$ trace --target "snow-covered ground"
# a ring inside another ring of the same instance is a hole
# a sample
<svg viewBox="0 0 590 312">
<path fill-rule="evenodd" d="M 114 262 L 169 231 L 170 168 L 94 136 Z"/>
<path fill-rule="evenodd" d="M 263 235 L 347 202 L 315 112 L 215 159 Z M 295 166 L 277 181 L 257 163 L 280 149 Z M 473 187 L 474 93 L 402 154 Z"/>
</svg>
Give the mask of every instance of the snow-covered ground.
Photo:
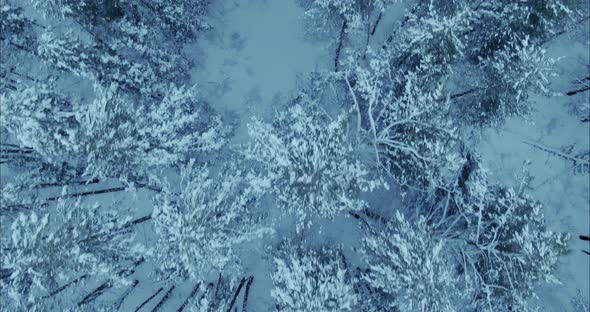
<svg viewBox="0 0 590 312">
<path fill-rule="evenodd" d="M 313 43 L 306 39 L 306 33 L 302 22 L 303 10 L 295 1 L 289 0 L 272 1 L 268 0 L 227 0 L 213 3 L 211 8 L 212 30 L 199 40 L 197 45 L 186 49 L 193 49 L 197 65 L 193 73 L 194 80 L 201 85 L 201 89 L 205 97 L 214 108 L 238 115 L 240 123 L 233 142 L 244 142 L 247 138 L 246 125 L 253 116 L 271 117 L 275 110 L 272 105 L 296 91 L 295 87 L 299 77 L 303 78 L 316 69 L 326 69 L 327 60 L 331 58 L 333 53 L 324 46 Z"/>
</svg>

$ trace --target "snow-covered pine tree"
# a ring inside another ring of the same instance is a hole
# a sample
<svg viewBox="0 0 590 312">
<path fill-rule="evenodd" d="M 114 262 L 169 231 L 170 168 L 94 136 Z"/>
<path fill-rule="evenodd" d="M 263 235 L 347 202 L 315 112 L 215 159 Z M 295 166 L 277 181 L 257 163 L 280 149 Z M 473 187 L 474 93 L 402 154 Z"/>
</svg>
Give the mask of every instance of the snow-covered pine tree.
<svg viewBox="0 0 590 312">
<path fill-rule="evenodd" d="M 499 126 L 509 117 L 527 118 L 534 108 L 529 99 L 531 93 L 550 95 L 548 79 L 553 75 L 553 65 L 556 61 L 545 56 L 545 50 L 533 43 L 529 37 L 525 37 L 520 40 L 516 38 L 510 42 L 501 50 L 496 51 L 493 55 L 488 58 L 480 60 L 478 64 L 473 66 L 474 73 L 469 74 L 473 79 L 467 80 L 471 85 L 461 87 L 467 90 L 451 95 L 456 106 L 456 117 L 478 126 Z"/>
<path fill-rule="evenodd" d="M 61 95 L 54 86 L 46 83 L 7 95 L 3 94 L 0 102 L 3 113 L 0 118 L 1 124 L 9 130 L 23 146 L 29 147 L 44 157 L 47 162 L 55 164 L 66 162 L 75 168 L 80 168 L 85 175 L 91 178 L 122 177 L 143 177 L 149 169 L 160 167 L 169 167 L 188 160 L 189 155 L 201 154 L 217 150 L 225 143 L 229 128 L 222 124 L 220 117 L 213 113 L 199 98 L 195 88 L 179 87 L 170 86 L 162 100 L 147 107 L 134 107 L 115 85 L 105 87 L 95 86 L 96 99 L 92 103 L 85 105 L 79 105 Z"/>
<path fill-rule="evenodd" d="M 443 79 L 439 78 L 439 84 L 429 85 L 423 78 L 436 76 L 437 67 L 427 62 L 420 65 L 415 72 L 405 73 L 403 85 L 399 85 L 400 90 L 391 89 L 396 83 L 389 53 L 370 54 L 369 67 L 365 68 L 358 66 L 345 76 L 344 79 L 352 99 L 353 108 L 357 113 L 356 124 L 357 131 L 363 134 L 373 149 L 376 161 L 401 185 L 417 188 L 428 188 L 441 184 L 445 174 L 456 169 L 459 159 L 454 147 L 457 143 L 457 135 L 453 122 L 449 117 L 449 100 L 443 93 Z"/>
<path fill-rule="evenodd" d="M 75 117 L 77 109 L 76 105 L 66 97 L 56 91 L 55 84 L 49 82 L 23 88 L 14 92 L 0 94 L 0 108 L 2 112 L 0 116 L 0 124 L 19 141 L 20 145 L 31 149 L 42 156 L 50 163 L 60 163 L 67 160 L 71 162 L 70 154 L 74 151 L 71 146 L 75 144 L 78 123 Z"/>
<path fill-rule="evenodd" d="M 212 177 L 208 166 L 198 166 L 192 160 L 181 172 L 179 196 L 174 195 L 169 188 L 156 197 L 156 205 L 153 213 L 155 230 L 159 238 L 152 253 L 164 279 L 189 278 L 201 280 L 214 271 L 221 271 L 234 275 L 240 271 L 239 261 L 234 250 L 237 245 L 257 239 L 273 231 L 263 225 L 255 210 L 257 191 L 250 187 L 245 177 L 245 172 L 241 171 L 236 163 L 229 165 Z"/>
<path fill-rule="evenodd" d="M 98 84 L 105 85 L 116 83 L 121 89 L 134 94 L 160 97 L 166 86 L 175 80 L 167 78 L 166 73 L 160 72 L 160 68 L 166 69 L 166 64 L 147 64 L 143 61 L 135 61 L 129 58 L 125 58 L 104 44 L 81 39 L 71 32 L 60 35 L 52 31 L 47 31 L 40 35 L 39 41 L 38 54 L 42 60 L 58 69 Z"/>
<path fill-rule="evenodd" d="M 458 136 L 450 113 L 450 102 L 444 91 L 453 65 L 463 54 L 464 45 L 460 34 L 469 30 L 473 14 L 469 7 L 464 6 L 451 14 L 441 14 L 434 5 L 425 7 L 424 15 L 409 14 L 405 22 L 406 28 L 396 36 L 396 41 L 375 50 L 369 49 L 364 60 L 357 54 L 351 54 L 343 63 L 343 70 L 340 74 L 349 93 L 352 107 L 356 112 L 357 131 L 363 133 L 373 147 L 376 161 L 402 185 L 417 188 L 427 188 L 442 184 L 443 176 L 457 167 L 458 157 L 454 151 Z"/>
<path fill-rule="evenodd" d="M 86 170 L 85 175 L 92 177 L 137 176 L 144 177 L 150 169 L 174 166 L 188 161 L 189 157 L 202 156 L 212 151 L 219 150 L 226 142 L 230 128 L 223 124 L 219 116 L 211 112 L 206 103 L 201 102 L 195 88 L 170 86 L 163 99 L 149 107 L 132 108 L 127 102 L 125 96 L 118 93 L 117 87 L 111 86 L 97 89 L 97 99 L 85 112 L 79 113 L 81 144 L 79 152 L 86 156 L 85 165 Z"/>
<path fill-rule="evenodd" d="M 511 310 L 525 311 L 534 310 L 534 305 L 529 301 L 537 297 L 537 286 L 541 283 L 559 283 L 555 273 L 561 256 L 568 252 L 569 234 L 553 232 L 546 226 L 541 204 L 523 192 L 527 182 L 525 177 L 517 188 L 513 188 L 488 182 L 485 170 L 479 169 L 470 176 L 465 194 L 455 198 L 461 214 L 465 219 L 465 229 L 456 235 L 462 240 L 455 240 L 455 250 L 460 250 L 457 261 L 466 279 L 473 282 L 475 290 L 474 303 L 480 311 L 505 311 Z"/>
<path fill-rule="evenodd" d="M 0 59 L 0 91 L 12 91 L 17 89 L 21 86 L 23 78 L 32 79 L 24 69 L 20 68 L 21 57 L 28 57 L 36 52 L 36 37 L 34 31 L 34 22 L 25 16 L 22 9 L 9 2 L 3 1 L 0 7 L 0 48 L 2 51 L 2 56 Z"/>
<path fill-rule="evenodd" d="M 363 273 L 361 278 L 377 295 L 363 300 L 363 311 L 429 311 L 433 312 L 454 311 L 463 311 L 462 302 L 467 296 L 468 289 L 460 289 L 459 280 L 454 268 L 453 258 L 449 256 L 448 248 L 445 242 L 434 237 L 431 227 L 427 225 L 426 221 L 423 217 L 413 222 L 408 220 L 398 211 L 393 220 L 389 221 L 385 226 L 372 229 L 363 240 L 363 247 L 361 251 L 369 266 L 367 272 Z"/>
<path fill-rule="evenodd" d="M 333 22 L 335 17 L 341 18 L 337 22 L 345 21 L 348 30 L 357 31 L 361 31 L 365 33 L 370 33 L 374 25 L 383 13 L 394 4 L 400 0 L 313 0 L 308 3 L 304 3 L 307 8 L 305 13 L 307 17 L 320 20 L 326 23 Z"/>
<path fill-rule="evenodd" d="M 295 214 L 298 218 L 298 230 L 309 226 L 314 218 L 332 218 L 343 211 L 363 209 L 367 204 L 358 198 L 359 193 L 368 192 L 385 185 L 382 180 L 373 177 L 368 168 L 355 155 L 355 151 L 347 135 L 347 114 L 343 113 L 332 120 L 304 93 L 300 98 L 300 102 L 278 113 L 272 124 L 268 124 L 256 118 L 249 125 L 248 131 L 253 141 L 243 153 L 248 160 L 252 160 L 261 165 L 263 170 L 262 179 L 268 181 L 270 189 L 278 197 L 280 209 Z"/>
<path fill-rule="evenodd" d="M 547 94 L 548 84 L 547 78 L 551 73 L 553 60 L 545 58 L 542 46 L 558 33 L 562 33 L 581 16 L 586 15 L 588 11 L 587 2 L 578 0 L 552 0 L 540 2 L 529 0 L 515 2 L 514 1 L 484 1 L 474 7 L 477 17 L 472 24 L 472 31 L 466 32 L 465 65 L 468 69 L 458 71 L 461 77 L 471 77 L 463 80 L 459 85 L 461 91 L 453 92 L 454 102 L 457 106 L 458 117 L 476 126 L 498 126 L 510 117 L 526 117 L 533 108 L 532 104 L 527 100 L 528 94 L 540 91 Z"/>
<path fill-rule="evenodd" d="M 78 200 L 74 202 L 60 200 L 54 210 L 40 214 L 34 211 L 23 213 L 12 222 L 8 235 L 2 235 L 2 267 L 3 275 L 0 280 L 2 305 L 16 311 L 44 311 L 46 306 L 45 300 L 51 292 L 67 282 L 82 275 L 98 277 L 115 277 L 120 264 L 135 259 L 139 250 L 134 247 L 132 235 L 124 231 L 127 219 L 121 217 L 121 212 L 102 207 L 84 205 Z M 2 218 L 3 223 L 7 220 Z"/>
<path fill-rule="evenodd" d="M 141 24 L 150 25 L 151 31 L 165 38 L 185 42 L 195 39 L 198 32 L 209 28 L 206 18 L 209 1 L 199 0 L 184 0 L 164 1 L 160 0 L 150 1 L 143 0 L 134 2 L 115 0 L 89 0 L 85 1 L 65 0 L 30 0 L 34 7 L 47 15 L 59 18 L 71 18 L 84 27 L 102 29 L 109 28 L 113 29 L 117 27 L 116 23 L 121 19 L 134 20 Z"/>
<path fill-rule="evenodd" d="M 185 43 L 195 39 L 200 31 L 206 30 L 211 27 L 206 20 L 206 15 L 210 1 L 206 0 L 173 0 L 173 1 L 159 0 L 152 1 L 144 0 L 140 1 L 140 3 L 149 13 L 144 14 L 145 18 L 145 23 L 149 25 L 158 25 L 161 30 L 164 37 L 176 40 L 178 42 Z"/>
<path fill-rule="evenodd" d="M 437 6 L 431 3 L 427 6 L 406 16 L 405 27 L 396 37 L 396 42 L 390 42 L 381 48 L 381 50 L 392 50 L 390 54 L 390 65 L 395 74 L 392 80 L 402 85 L 405 81 L 404 74 L 408 72 L 415 72 L 417 67 L 423 70 L 418 70 L 418 74 L 424 86 L 434 88 L 439 84 L 447 82 L 449 74 L 456 62 L 460 60 L 465 51 L 465 41 L 464 34 L 472 31 L 472 23 L 476 15 L 468 5 L 459 5 L 452 11 L 446 13 L 444 4 Z"/>
<path fill-rule="evenodd" d="M 288 242 L 277 252 L 273 258 L 275 269 L 271 276 L 274 287 L 271 291 L 271 296 L 276 300 L 276 311 L 296 312 L 301 311 L 321 311 L 325 312 L 338 311 L 355 311 L 358 302 L 363 299 L 357 297 L 353 289 L 353 285 L 350 274 L 339 250 L 325 249 L 318 250 L 308 249 L 303 246 Z"/>
<path fill-rule="evenodd" d="M 80 26 L 71 32 L 63 34 L 44 35 L 47 48 L 42 50 L 54 50 L 49 56 L 45 53 L 46 60 L 51 61 L 58 67 L 70 67 L 77 74 L 76 67 L 83 67 L 94 72 L 93 77 L 102 77 L 101 84 L 109 84 L 104 79 L 125 80 L 129 83 L 141 78 L 145 82 L 137 81 L 131 85 L 131 91 L 149 91 L 148 96 L 161 96 L 163 92 L 159 87 L 165 87 L 168 83 L 185 84 L 190 81 L 189 69 L 191 65 L 189 59 L 181 52 L 182 44 L 194 40 L 200 30 L 208 28 L 203 18 L 208 5 L 207 1 L 189 1 L 185 0 L 165 1 L 140 1 L 132 3 L 125 1 L 73 1 L 69 0 L 51 1 L 32 0 L 33 4 L 45 15 L 51 16 L 59 22 L 66 20 L 73 20 Z M 76 59 L 66 54 L 70 41 L 85 53 L 86 58 L 84 64 L 77 66 Z M 105 75 L 99 75 L 102 67 L 113 70 Z M 56 31 L 51 28 L 48 33 Z"/>
<path fill-rule="evenodd" d="M 531 38 L 531 44 L 538 45 L 549 39 L 557 33 L 564 30 L 568 26 L 576 22 L 576 19 L 586 15 L 588 9 L 587 2 L 583 0 L 549 0 L 541 2 L 533 0 L 525 0 L 516 2 L 508 0 L 501 0 L 497 1 L 483 1 L 473 8 L 479 13 L 478 17 L 474 22 L 475 31 L 468 34 L 469 58 L 476 60 L 480 58 L 485 59 L 513 44 L 513 39 Z"/>
</svg>

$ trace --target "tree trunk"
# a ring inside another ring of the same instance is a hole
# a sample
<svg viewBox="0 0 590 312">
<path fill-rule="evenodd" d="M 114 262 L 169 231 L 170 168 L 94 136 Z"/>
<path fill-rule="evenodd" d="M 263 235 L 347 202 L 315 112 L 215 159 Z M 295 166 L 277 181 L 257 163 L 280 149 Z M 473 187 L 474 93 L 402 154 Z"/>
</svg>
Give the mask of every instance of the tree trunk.
<svg viewBox="0 0 590 312">
<path fill-rule="evenodd" d="M 163 287 L 160 287 L 157 291 L 140 304 L 134 311 L 134 312 L 138 312 L 141 308 L 147 304 L 163 290 Z"/>
<path fill-rule="evenodd" d="M 197 283 L 189 295 L 178 309 L 177 312 L 182 312 L 186 306 L 187 306 L 191 299 L 195 296 L 198 291 L 200 287 L 200 282 L 197 282 Z"/>
<path fill-rule="evenodd" d="M 342 47 L 343 47 L 344 38 L 346 34 L 347 25 L 347 21 L 344 19 L 341 29 L 339 39 L 338 45 L 336 51 L 335 59 L 334 62 L 335 68 L 335 72 L 339 72 L 339 61 Z"/>
<path fill-rule="evenodd" d="M 175 288 L 175 285 L 172 285 L 155 307 L 152 310 L 152 312 L 157 312 L 165 303 L 169 298 L 171 293 Z"/>
</svg>

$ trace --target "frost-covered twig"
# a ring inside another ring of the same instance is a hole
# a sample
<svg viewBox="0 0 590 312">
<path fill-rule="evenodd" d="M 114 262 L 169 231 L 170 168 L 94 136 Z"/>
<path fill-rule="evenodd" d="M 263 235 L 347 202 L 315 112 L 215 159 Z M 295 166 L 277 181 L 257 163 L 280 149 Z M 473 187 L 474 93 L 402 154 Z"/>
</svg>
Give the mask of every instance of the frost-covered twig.
<svg viewBox="0 0 590 312">
<path fill-rule="evenodd" d="M 584 158 L 565 153 L 557 149 L 550 147 L 542 145 L 542 144 L 527 140 L 523 140 L 522 142 L 528 145 L 556 156 L 560 157 L 569 161 L 573 162 L 575 167 L 590 167 L 590 158 L 586 157 Z"/>
</svg>

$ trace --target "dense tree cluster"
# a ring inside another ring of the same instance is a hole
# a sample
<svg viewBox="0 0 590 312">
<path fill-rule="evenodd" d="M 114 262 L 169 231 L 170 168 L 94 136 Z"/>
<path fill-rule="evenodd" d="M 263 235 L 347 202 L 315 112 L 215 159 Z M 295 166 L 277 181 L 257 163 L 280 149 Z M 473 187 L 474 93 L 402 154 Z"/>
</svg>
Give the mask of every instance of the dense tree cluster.
<svg viewBox="0 0 590 312">
<path fill-rule="evenodd" d="M 211 27 L 207 21 L 209 1 L 195 0 L 86 0 L 31 0 L 24 2 L 5 0 L 0 6 L 0 138 L 0 166 L 10 174 L 2 175 L 0 297 L 2 311 L 41 311 L 52 308 L 78 310 L 117 310 L 139 282 L 129 277 L 146 262 L 155 274 L 145 274 L 159 289 L 135 310 L 160 297 L 152 311 L 158 311 L 181 282 L 196 284 L 178 311 L 233 311 L 240 301 L 245 312 L 253 276 L 236 281 L 248 269 L 243 258 L 261 255 L 270 269 L 270 299 L 277 311 L 533 311 L 540 283 L 558 283 L 557 272 L 561 257 L 568 252 L 569 235 L 553 231 L 546 223 L 542 205 L 526 194 L 527 175 L 514 188 L 492 180 L 477 157 L 474 132 L 490 127 L 499 127 L 509 118 L 526 118 L 534 108 L 529 98 L 533 94 L 552 94 L 548 87 L 554 61 L 546 57 L 544 47 L 557 34 L 573 24 L 588 9 L 583 0 L 513 1 L 304 0 L 305 16 L 328 30 L 340 31 L 334 70 L 318 71 L 293 99 L 275 102 L 277 111 L 270 121 L 255 116 L 248 125 L 249 142 L 230 146 L 234 126 L 205 101 L 190 76 L 195 61 L 183 51 Z M 343 243 L 313 239 L 331 222 L 351 216 L 358 220 L 359 237 Z M 393 8 L 402 2 L 409 9 L 394 29 L 377 31 Z M 76 293 L 64 308 L 63 290 L 84 283 L 96 288 L 87 294 Z M 107 201 L 99 195 L 124 192 L 131 197 L 108 205 L 88 204 L 86 200 Z M 401 193 L 401 202 L 385 202 L 388 211 L 380 211 L 378 194 Z M 127 289 L 115 303 L 96 299 L 116 287 Z M 230 278 L 207 284 L 206 280 L 222 272 Z M 279 234 L 293 237 L 276 242 Z M 135 201 L 146 193 L 150 199 Z"/>
</svg>

